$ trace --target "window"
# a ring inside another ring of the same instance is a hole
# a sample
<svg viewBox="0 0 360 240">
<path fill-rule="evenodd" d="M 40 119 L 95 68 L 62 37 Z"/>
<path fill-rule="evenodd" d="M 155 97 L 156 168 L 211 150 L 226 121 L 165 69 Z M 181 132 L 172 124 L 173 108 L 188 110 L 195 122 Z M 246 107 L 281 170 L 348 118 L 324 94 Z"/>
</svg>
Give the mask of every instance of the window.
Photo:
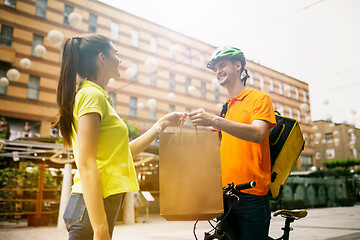
<svg viewBox="0 0 360 240">
<path fill-rule="evenodd" d="M 206 98 L 206 83 L 205 82 L 201 82 L 201 96 L 202 98 Z"/>
<path fill-rule="evenodd" d="M 352 149 L 352 156 L 353 158 L 357 158 L 357 152 L 356 148 L 352 148 L 351 151 Z"/>
<path fill-rule="evenodd" d="M 113 40 L 118 41 L 119 37 L 119 24 L 115 22 L 111 22 L 110 31 L 110 36 L 111 40 Z"/>
<path fill-rule="evenodd" d="M 295 96 L 296 100 L 299 100 L 299 89 L 297 88 L 295 88 Z"/>
<path fill-rule="evenodd" d="M 157 53 L 157 46 L 158 48 L 157 43 L 157 37 L 153 36 L 151 36 L 150 43 L 150 51 L 153 53 Z"/>
<path fill-rule="evenodd" d="M 325 133 L 325 139 L 327 143 L 332 142 L 333 138 L 333 134 L 331 133 Z"/>
<path fill-rule="evenodd" d="M 298 108 L 297 113 L 297 118 L 298 122 L 301 122 L 301 112 Z"/>
<path fill-rule="evenodd" d="M 281 104 L 280 103 L 279 110 L 280 114 L 284 114 L 284 106 Z"/>
<path fill-rule="evenodd" d="M 7 93 L 7 86 L 4 87 L 0 85 L 0 95 L 6 95 Z M 0 78 L 5 77 L 6 77 L 6 71 L 4 70 L 0 70 Z"/>
<path fill-rule="evenodd" d="M 60 63 L 62 63 L 63 53 L 63 49 L 64 48 L 60 47 L 59 60 Z"/>
<path fill-rule="evenodd" d="M 138 64 L 136 63 L 131 63 L 131 66 L 130 67 L 135 70 L 135 74 L 134 75 L 131 79 L 131 81 L 136 82 L 138 81 Z"/>
<path fill-rule="evenodd" d="M 32 46 L 32 50 L 31 55 L 35 57 L 41 57 L 41 56 L 36 54 L 35 51 L 35 47 L 38 45 L 42 45 L 43 43 L 44 38 L 45 37 L 41 36 L 34 34 L 33 37 Z"/>
<path fill-rule="evenodd" d="M 150 74 L 150 84 L 151 86 L 155 86 L 156 88 L 157 84 L 157 72 L 154 72 Z"/>
<path fill-rule="evenodd" d="M 191 49 L 190 48 L 186 48 L 185 51 L 185 62 L 186 64 L 190 64 L 191 62 Z"/>
<path fill-rule="evenodd" d="M 40 77 L 30 75 L 29 78 L 28 86 L 27 97 L 29 99 L 38 100 L 39 91 L 39 87 Z"/>
<path fill-rule="evenodd" d="M 187 95 L 190 95 L 189 88 L 190 85 L 191 87 L 191 78 L 187 77 L 186 76 L 186 80 L 185 89 L 186 87 L 185 91 Z"/>
<path fill-rule="evenodd" d="M 68 20 L 68 16 L 73 12 L 73 7 L 70 6 L 65 4 L 64 11 L 64 15 L 63 24 L 69 26 L 70 26 L 70 24 Z"/>
<path fill-rule="evenodd" d="M 173 43 L 169 43 L 169 57 L 170 59 L 174 59 L 174 51 L 173 51 L 175 44 Z"/>
<path fill-rule="evenodd" d="M 283 87 L 282 82 L 279 81 L 279 94 L 282 95 L 283 95 Z"/>
<path fill-rule="evenodd" d="M 306 124 L 309 124 L 310 120 L 308 116 L 308 113 L 305 113 L 305 120 Z"/>
<path fill-rule="evenodd" d="M 216 102 L 220 102 L 220 89 L 219 88 L 215 88 L 215 100 Z"/>
<path fill-rule="evenodd" d="M 129 108 L 130 110 L 129 115 L 133 117 L 136 117 L 137 115 L 137 99 L 136 97 L 132 97 L 131 95 L 130 99 Z"/>
<path fill-rule="evenodd" d="M 293 118 L 293 110 L 290 106 L 289 108 L 289 117 L 292 118 Z"/>
<path fill-rule="evenodd" d="M 261 73 L 260 75 L 260 90 L 263 91 L 264 91 L 264 77 Z"/>
<path fill-rule="evenodd" d="M 356 141 L 356 136 L 354 132 L 350 132 L 349 135 L 350 141 Z"/>
<path fill-rule="evenodd" d="M 215 101 L 218 102 L 220 101 L 220 89 L 219 88 L 215 88 Z"/>
<path fill-rule="evenodd" d="M 320 159 L 320 155 L 321 157 L 320 152 L 316 152 L 315 154 L 315 158 L 318 159 Z"/>
<path fill-rule="evenodd" d="M 44 18 L 46 17 L 47 1 L 48 0 L 37 0 L 36 2 L 36 6 L 35 15 L 40 17 Z"/>
<path fill-rule="evenodd" d="M 5 0 L 4 3 L 4 5 L 9 7 L 16 8 L 16 5 L 17 1 L 15 0 Z"/>
<path fill-rule="evenodd" d="M 187 117 L 185 121 L 185 125 L 187 126 L 191 126 L 191 122 L 189 117 Z M 191 108 L 186 108 L 186 112 L 189 113 L 191 112 Z"/>
<path fill-rule="evenodd" d="M 175 105 L 169 105 L 169 113 L 174 112 L 175 112 Z"/>
<path fill-rule="evenodd" d="M 149 109 L 150 113 L 150 120 L 156 120 L 157 109 L 155 108 L 151 108 Z"/>
<path fill-rule="evenodd" d="M 89 32 L 92 33 L 96 33 L 97 27 L 97 15 L 91 14 L 90 12 L 89 21 Z"/>
<path fill-rule="evenodd" d="M 307 94 L 305 90 L 303 92 L 304 103 L 307 103 Z"/>
<path fill-rule="evenodd" d="M 1 45 L 5 45 L 10 47 L 12 46 L 13 34 L 13 28 L 5 25 L 1 25 L 1 34 L 0 43 Z"/>
<path fill-rule="evenodd" d="M 271 78 L 270 77 L 269 84 L 269 89 L 272 93 L 274 90 L 274 80 Z"/>
<path fill-rule="evenodd" d="M 115 110 L 116 108 L 116 93 L 114 92 L 109 92 L 108 95 L 110 98 L 112 102 L 112 104 Z"/>
<path fill-rule="evenodd" d="M 249 79 L 250 79 L 249 83 L 250 85 L 254 85 L 254 72 L 253 71 L 249 71 Z"/>
<path fill-rule="evenodd" d="M 138 48 L 139 46 L 139 31 L 134 29 L 133 28 L 131 35 L 132 46 Z"/>
<path fill-rule="evenodd" d="M 286 88 L 288 88 L 288 92 L 287 95 L 290 99 L 292 96 L 292 92 L 291 94 L 292 90 L 291 92 L 291 86 L 289 85 L 288 84 Z"/>
<path fill-rule="evenodd" d="M 171 91 L 175 91 L 175 75 L 174 73 L 170 73 L 169 80 L 169 90 Z"/>
<path fill-rule="evenodd" d="M 326 159 L 334 159 L 335 157 L 335 149 L 326 149 Z"/>
<path fill-rule="evenodd" d="M 312 166 L 313 165 L 312 162 L 312 158 L 311 156 L 301 155 L 300 158 L 301 165 L 301 169 L 299 170 L 303 170 L 305 171 L 309 170 Z"/>
<path fill-rule="evenodd" d="M 201 69 L 205 69 L 205 58 L 204 54 L 200 54 L 199 58 L 200 66 Z"/>
</svg>

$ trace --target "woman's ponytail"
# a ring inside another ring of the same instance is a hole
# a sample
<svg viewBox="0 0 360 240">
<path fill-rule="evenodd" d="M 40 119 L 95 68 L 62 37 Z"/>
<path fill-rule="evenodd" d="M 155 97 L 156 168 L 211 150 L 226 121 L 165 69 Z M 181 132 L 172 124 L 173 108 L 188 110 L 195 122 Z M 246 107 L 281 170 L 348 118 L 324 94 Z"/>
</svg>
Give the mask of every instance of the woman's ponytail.
<svg viewBox="0 0 360 240">
<path fill-rule="evenodd" d="M 73 107 L 76 91 L 76 78 L 78 71 L 80 50 L 80 46 L 81 38 L 77 37 L 73 37 L 75 38 L 70 38 L 65 41 L 61 66 L 61 70 L 58 84 L 57 93 L 57 103 L 59 107 L 60 115 L 58 120 L 56 124 L 58 123 L 60 128 L 61 133 L 63 137 L 64 145 L 71 147 L 72 128 L 73 120 Z"/>
</svg>

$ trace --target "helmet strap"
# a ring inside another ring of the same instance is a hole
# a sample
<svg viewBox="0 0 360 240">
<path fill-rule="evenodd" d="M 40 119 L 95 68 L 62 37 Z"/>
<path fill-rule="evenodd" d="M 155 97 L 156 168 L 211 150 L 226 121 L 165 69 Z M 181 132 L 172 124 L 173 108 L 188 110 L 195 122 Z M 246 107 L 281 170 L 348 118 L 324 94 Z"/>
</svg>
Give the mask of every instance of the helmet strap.
<svg viewBox="0 0 360 240">
<path fill-rule="evenodd" d="M 246 82 L 249 77 L 247 70 L 247 69 L 244 68 L 243 71 L 245 71 L 245 76 L 242 78 L 241 79 L 242 83 L 243 81 L 244 86 L 246 86 Z"/>
</svg>

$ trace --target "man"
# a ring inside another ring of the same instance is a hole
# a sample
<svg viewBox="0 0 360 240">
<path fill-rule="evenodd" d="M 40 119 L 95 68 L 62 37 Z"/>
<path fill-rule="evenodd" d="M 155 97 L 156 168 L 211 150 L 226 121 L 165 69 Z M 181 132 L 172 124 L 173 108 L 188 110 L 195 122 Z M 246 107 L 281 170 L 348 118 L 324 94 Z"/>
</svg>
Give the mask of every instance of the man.
<svg viewBox="0 0 360 240">
<path fill-rule="evenodd" d="M 271 169 L 269 142 L 269 130 L 276 125 L 275 117 L 271 99 L 263 92 L 246 88 L 246 82 L 248 75 L 245 68 L 246 62 L 243 52 L 239 49 L 234 47 L 223 47 L 214 52 L 207 66 L 210 69 L 214 71 L 221 86 L 227 89 L 229 97 L 224 108 L 228 111 L 221 117 L 210 114 L 200 109 L 189 114 L 193 126 L 209 126 L 220 131 L 222 136 L 220 150 L 221 155 L 222 181 L 224 187 L 231 183 L 238 184 L 255 181 L 257 186 L 252 189 L 248 189 L 238 194 L 240 201 L 224 199 L 225 215 L 228 208 L 232 205 L 229 215 L 223 220 L 223 229 L 226 235 L 232 236 L 232 239 L 262 239 L 267 239 L 270 221 L 270 208 L 267 194 L 270 181 Z"/>
</svg>

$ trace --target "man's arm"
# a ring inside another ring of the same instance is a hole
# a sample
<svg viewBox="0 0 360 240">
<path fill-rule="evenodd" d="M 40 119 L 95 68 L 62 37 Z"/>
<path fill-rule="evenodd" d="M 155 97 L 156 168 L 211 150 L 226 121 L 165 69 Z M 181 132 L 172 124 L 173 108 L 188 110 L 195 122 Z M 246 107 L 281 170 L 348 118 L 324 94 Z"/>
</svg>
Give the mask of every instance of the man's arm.
<svg viewBox="0 0 360 240">
<path fill-rule="evenodd" d="M 194 126 L 211 126 L 215 128 L 223 131 L 233 136 L 243 140 L 252 142 L 257 143 L 261 143 L 266 135 L 267 131 L 269 127 L 269 122 L 262 120 L 255 120 L 250 124 L 239 123 L 217 116 L 208 113 L 203 110 L 198 110 L 189 114 L 191 121 Z"/>
</svg>

